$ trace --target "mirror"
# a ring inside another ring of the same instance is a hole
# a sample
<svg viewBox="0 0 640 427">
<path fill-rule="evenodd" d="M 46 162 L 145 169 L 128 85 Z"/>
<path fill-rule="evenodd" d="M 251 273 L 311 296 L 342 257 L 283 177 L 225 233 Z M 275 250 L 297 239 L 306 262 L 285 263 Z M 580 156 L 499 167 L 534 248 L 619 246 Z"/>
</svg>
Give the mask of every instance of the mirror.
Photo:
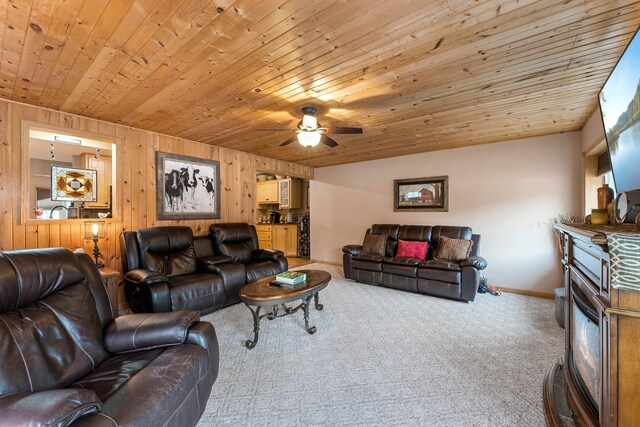
<svg viewBox="0 0 640 427">
<path fill-rule="evenodd" d="M 92 218 L 112 218 L 114 211 L 114 195 L 116 171 L 115 152 L 115 145 L 113 140 L 79 131 L 75 133 L 67 129 L 59 129 L 29 125 L 25 131 L 28 148 L 27 163 L 23 162 L 23 167 L 26 171 L 27 182 L 23 189 L 28 202 L 22 217 L 28 220 L 58 220 Z"/>
</svg>

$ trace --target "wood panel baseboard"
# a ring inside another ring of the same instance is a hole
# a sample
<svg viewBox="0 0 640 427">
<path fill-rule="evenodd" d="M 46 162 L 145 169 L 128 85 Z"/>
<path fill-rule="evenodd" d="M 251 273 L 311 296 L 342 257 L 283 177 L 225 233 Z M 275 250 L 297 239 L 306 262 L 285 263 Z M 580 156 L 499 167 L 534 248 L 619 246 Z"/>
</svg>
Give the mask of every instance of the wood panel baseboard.
<svg viewBox="0 0 640 427">
<path fill-rule="evenodd" d="M 554 299 L 553 293 L 542 292 L 538 291 L 527 290 L 512 288 L 505 287 L 494 285 L 498 289 L 504 292 L 523 295 L 528 296 L 539 298 L 550 299 Z"/>
</svg>

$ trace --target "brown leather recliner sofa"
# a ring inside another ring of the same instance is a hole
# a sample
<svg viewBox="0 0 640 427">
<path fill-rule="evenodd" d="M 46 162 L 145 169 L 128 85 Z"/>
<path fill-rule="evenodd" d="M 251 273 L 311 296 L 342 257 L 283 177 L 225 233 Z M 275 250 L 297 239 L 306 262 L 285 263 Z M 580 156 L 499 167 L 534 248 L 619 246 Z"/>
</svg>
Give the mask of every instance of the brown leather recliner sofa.
<svg viewBox="0 0 640 427">
<path fill-rule="evenodd" d="M 387 235 L 386 246 L 384 255 L 363 252 L 362 245 L 348 245 L 343 247 L 343 265 L 345 277 L 360 282 L 468 302 L 475 300 L 480 278 L 479 271 L 486 268 L 487 263 L 485 259 L 479 256 L 480 235 L 473 234 L 470 227 L 406 225 L 390 224 L 375 224 L 365 233 Z M 470 257 L 466 259 L 451 261 L 434 260 L 433 255 L 437 249 L 440 236 L 456 239 L 473 240 Z M 422 261 L 415 258 L 397 257 L 398 240 L 429 242 L 426 260 Z"/>
<path fill-rule="evenodd" d="M 255 227 L 245 223 L 221 223 L 211 225 L 209 235 L 194 237 L 191 227 L 177 226 L 154 227 L 122 233 L 121 243 L 126 295 L 133 312 L 159 312 L 191 309 L 206 314 L 240 301 L 238 290 L 248 282 L 287 270 L 288 264 L 283 252 L 270 249 L 259 249 Z"/>
<path fill-rule="evenodd" d="M 204 410 L 213 385 L 218 375 L 219 351 L 215 330 L 211 324 L 198 321 L 199 315 L 197 311 L 129 315 L 113 318 L 110 300 L 97 268 L 86 254 L 76 255 L 64 248 L 0 252 L 0 394 L 0 426 L 7 426 L 173 426 L 180 427 L 196 425 Z"/>
</svg>

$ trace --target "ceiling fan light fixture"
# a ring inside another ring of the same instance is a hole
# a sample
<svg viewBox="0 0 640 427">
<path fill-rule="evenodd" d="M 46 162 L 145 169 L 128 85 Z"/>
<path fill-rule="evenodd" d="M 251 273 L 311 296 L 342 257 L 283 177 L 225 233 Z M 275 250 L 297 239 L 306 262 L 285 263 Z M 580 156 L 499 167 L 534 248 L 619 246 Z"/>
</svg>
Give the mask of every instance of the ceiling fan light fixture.
<svg viewBox="0 0 640 427">
<path fill-rule="evenodd" d="M 302 131 L 297 134 L 297 138 L 299 143 L 304 147 L 314 147 L 318 145 L 320 141 L 321 137 L 321 133 L 312 131 Z"/>
<path fill-rule="evenodd" d="M 305 129 L 312 129 L 314 130 L 318 128 L 318 122 L 316 117 L 314 116 L 305 114 L 303 117 L 302 122 L 302 128 Z"/>
</svg>

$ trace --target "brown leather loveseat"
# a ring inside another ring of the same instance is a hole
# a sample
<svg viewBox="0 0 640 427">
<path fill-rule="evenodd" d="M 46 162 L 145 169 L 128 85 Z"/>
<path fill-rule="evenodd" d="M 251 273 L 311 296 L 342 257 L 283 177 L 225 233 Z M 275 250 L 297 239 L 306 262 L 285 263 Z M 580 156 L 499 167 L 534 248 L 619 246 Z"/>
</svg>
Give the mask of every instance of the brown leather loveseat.
<svg viewBox="0 0 640 427">
<path fill-rule="evenodd" d="M 390 224 L 374 224 L 365 234 L 386 235 L 386 245 L 383 254 L 363 252 L 363 245 L 348 245 L 343 247 L 343 265 L 345 277 L 360 282 L 424 294 L 469 302 L 474 300 L 477 292 L 480 276 L 479 271 L 486 268 L 487 263 L 485 259 L 479 256 L 480 235 L 473 234 L 470 227 L 406 225 Z M 447 261 L 434 259 L 441 236 L 453 239 L 471 240 L 473 243 L 469 258 Z M 418 242 L 429 242 L 425 260 L 396 256 L 399 240 Z"/>
<path fill-rule="evenodd" d="M 0 394 L 0 426 L 174 426 L 178 427 L 195 426 L 202 414 L 218 374 L 219 352 L 215 330 L 211 324 L 198 321 L 198 311 L 151 314 L 135 314 L 113 318 L 110 300 L 97 268 L 86 254 L 76 255 L 64 248 L 0 252 Z"/>
<path fill-rule="evenodd" d="M 166 226 L 123 232 L 121 236 L 121 243 L 126 295 L 133 312 L 159 312 L 189 309 L 206 314 L 240 301 L 238 290 L 248 282 L 287 270 L 288 264 L 283 252 L 269 249 L 259 249 L 255 227 L 245 223 L 222 223 L 211 225 L 209 235 L 194 237 L 191 227 L 181 226 Z"/>
</svg>

